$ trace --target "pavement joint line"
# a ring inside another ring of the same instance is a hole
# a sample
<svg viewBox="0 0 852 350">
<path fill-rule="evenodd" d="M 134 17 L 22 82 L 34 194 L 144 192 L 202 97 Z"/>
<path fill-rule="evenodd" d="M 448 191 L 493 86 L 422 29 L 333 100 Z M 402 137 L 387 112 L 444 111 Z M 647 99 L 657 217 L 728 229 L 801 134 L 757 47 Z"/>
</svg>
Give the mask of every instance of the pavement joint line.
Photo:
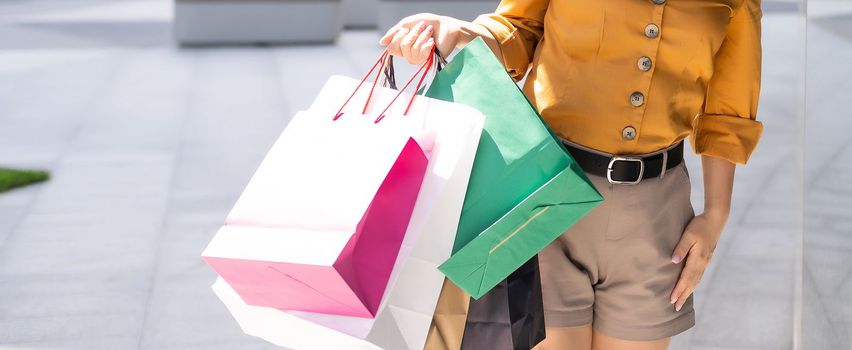
<svg viewBox="0 0 852 350">
<path fill-rule="evenodd" d="M 282 77 L 284 77 L 284 73 L 282 65 L 280 61 L 282 51 L 276 50 L 268 53 L 272 61 L 273 69 L 275 73 L 275 80 L 278 93 L 274 95 L 279 97 L 276 99 L 282 108 L 280 109 L 288 113 L 294 114 L 298 111 L 291 111 L 285 98 L 287 94 L 287 90 Z M 284 118 L 292 119 L 292 115 L 290 116 L 284 116 Z M 282 129 L 287 127 L 283 126 Z"/>
<path fill-rule="evenodd" d="M 804 184 L 804 189 L 806 193 L 810 192 L 809 190 L 816 188 L 818 181 L 823 177 L 828 174 L 831 167 L 835 164 L 835 160 L 843 159 L 843 156 L 852 145 L 852 138 L 847 138 L 840 147 L 836 147 L 834 152 L 821 164 L 815 169 L 814 169 L 810 180 L 807 180 L 807 173 L 805 174 L 806 180 Z M 804 201 L 807 202 L 807 197 Z"/>
<path fill-rule="evenodd" d="M 837 290 L 842 290 L 846 284 L 852 284 L 852 269 L 849 269 L 845 274 L 844 276 L 839 279 L 839 284 L 837 288 Z"/>
<path fill-rule="evenodd" d="M 814 298 L 802 298 L 805 299 L 815 299 L 821 309 L 820 312 L 815 312 L 811 309 L 811 313 L 817 314 L 823 317 L 828 325 L 832 339 L 832 342 L 837 343 L 840 339 L 838 331 L 836 328 L 836 323 L 831 321 L 827 316 L 826 310 L 828 309 L 818 288 L 813 288 L 812 294 L 816 297 Z M 811 263 L 807 259 L 803 259 L 802 267 L 804 271 L 803 277 L 810 281 L 812 286 L 817 285 L 810 267 Z"/>
<path fill-rule="evenodd" d="M 144 308 L 141 317 L 140 326 L 137 344 L 137 349 L 143 349 L 146 334 L 148 319 L 152 305 L 153 297 L 156 287 L 156 281 L 160 268 L 160 259 L 164 243 L 163 239 L 167 232 L 167 226 L 172 206 L 172 199 L 176 185 L 180 163 L 187 138 L 185 137 L 186 127 L 192 117 L 195 103 L 198 103 L 198 89 L 189 89 L 191 97 L 184 100 L 182 119 L 176 135 L 178 141 L 174 150 L 165 199 L 157 233 L 153 236 L 155 248 L 153 262 L 147 284 L 148 287 L 145 294 Z M 200 64 L 189 64 L 190 70 L 186 83 L 190 86 L 198 75 Z M 189 55 L 203 60 L 206 55 L 202 55 L 199 51 L 192 51 Z"/>
</svg>

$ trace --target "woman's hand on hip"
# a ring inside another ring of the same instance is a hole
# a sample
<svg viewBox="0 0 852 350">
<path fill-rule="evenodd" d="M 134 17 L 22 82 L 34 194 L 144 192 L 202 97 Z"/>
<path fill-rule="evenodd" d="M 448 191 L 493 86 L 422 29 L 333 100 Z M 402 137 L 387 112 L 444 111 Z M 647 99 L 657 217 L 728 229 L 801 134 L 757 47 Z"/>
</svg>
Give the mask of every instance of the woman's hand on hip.
<svg viewBox="0 0 852 350">
<path fill-rule="evenodd" d="M 459 40 L 461 29 L 467 22 L 444 16 L 427 13 L 423 13 L 406 17 L 388 31 L 379 41 L 380 45 L 387 46 L 390 54 L 397 56 L 404 57 L 409 63 L 419 65 L 426 61 L 430 54 L 433 47 L 437 46 L 438 51 L 444 55 L 448 55 L 456 46 Z"/>
<path fill-rule="evenodd" d="M 718 240 L 727 220 L 726 215 L 705 212 L 694 217 L 687 226 L 672 255 L 672 262 L 676 264 L 685 263 L 679 278 L 670 296 L 671 303 L 675 305 L 675 310 L 679 311 L 690 295 L 694 292 L 710 262 Z"/>
<path fill-rule="evenodd" d="M 710 262 L 714 250 L 730 213 L 735 168 L 735 164 L 723 159 L 711 156 L 701 155 L 704 184 L 705 205 L 703 213 L 693 218 L 687 226 L 672 255 L 672 262 L 678 264 L 684 261 L 684 265 L 680 277 L 671 294 L 671 303 L 675 305 L 675 310 L 679 311 L 688 298 L 694 291 Z"/>
</svg>

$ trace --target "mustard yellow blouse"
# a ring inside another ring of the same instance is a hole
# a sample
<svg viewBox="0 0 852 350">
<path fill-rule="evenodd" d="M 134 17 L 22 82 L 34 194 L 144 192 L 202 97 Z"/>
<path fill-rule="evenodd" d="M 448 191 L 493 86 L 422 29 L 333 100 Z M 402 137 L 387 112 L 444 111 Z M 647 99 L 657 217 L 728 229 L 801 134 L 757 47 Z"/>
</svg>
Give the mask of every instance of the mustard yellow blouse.
<svg viewBox="0 0 852 350">
<path fill-rule="evenodd" d="M 483 15 L 473 21 L 486 27 L 499 42 L 507 72 L 518 81 L 530 70 L 523 90 L 555 133 L 573 142 L 612 154 L 641 154 L 664 148 L 691 135 L 691 144 L 696 153 L 724 158 L 735 163 L 745 163 L 756 146 L 762 130 L 762 124 L 755 120 L 760 85 L 761 63 L 761 0 L 503 0 L 494 14 Z"/>
</svg>

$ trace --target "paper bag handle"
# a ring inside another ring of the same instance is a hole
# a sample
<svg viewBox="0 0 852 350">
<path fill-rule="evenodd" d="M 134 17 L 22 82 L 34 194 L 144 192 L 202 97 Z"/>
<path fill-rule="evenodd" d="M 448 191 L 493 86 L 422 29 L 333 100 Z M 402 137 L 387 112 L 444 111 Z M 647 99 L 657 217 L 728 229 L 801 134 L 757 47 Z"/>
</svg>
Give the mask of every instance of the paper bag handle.
<svg viewBox="0 0 852 350">
<path fill-rule="evenodd" d="M 425 78 L 428 74 L 433 64 L 436 66 L 436 70 L 440 72 L 446 62 L 437 49 L 437 47 L 433 46 L 428 59 L 415 73 L 391 101 L 387 107 L 380 113 L 378 118 L 374 121 L 377 123 L 386 116 L 383 114 L 389 109 L 396 100 L 407 88 L 416 76 L 422 72 L 421 77 L 403 114 L 404 116 L 408 114 L 418 93 L 423 85 Z M 396 85 L 394 73 L 392 55 L 388 59 L 388 63 L 385 68 L 385 81 L 391 84 L 391 88 L 396 89 Z"/>
<path fill-rule="evenodd" d="M 377 123 L 384 118 L 386 113 L 398 98 L 408 87 L 418 75 L 420 75 L 420 79 L 404 112 L 403 115 L 407 115 L 412 105 L 417 94 L 434 62 L 434 46 L 432 52 L 426 62 L 424 62 L 414 74 L 398 92 L 376 119 L 373 123 Z"/>
<path fill-rule="evenodd" d="M 394 63 L 393 56 L 388 56 L 387 63 L 384 68 L 384 82 L 383 86 L 389 87 L 392 89 L 397 90 L 398 89 L 396 84 L 395 77 Z M 440 72 L 447 63 L 446 59 L 443 56 L 436 47 L 433 52 L 433 55 L 436 60 L 434 64 L 436 68 L 436 72 Z"/>
<path fill-rule="evenodd" d="M 333 118 L 335 121 L 343 115 L 343 110 L 355 95 L 361 87 L 377 67 L 380 69 L 377 71 L 376 78 L 373 84 L 362 111 L 362 114 L 366 113 L 367 107 L 374 91 L 380 75 L 387 61 L 387 58 L 390 56 L 387 50 L 385 50 L 369 71 L 362 79 L 351 94 L 343 104 Z"/>
</svg>

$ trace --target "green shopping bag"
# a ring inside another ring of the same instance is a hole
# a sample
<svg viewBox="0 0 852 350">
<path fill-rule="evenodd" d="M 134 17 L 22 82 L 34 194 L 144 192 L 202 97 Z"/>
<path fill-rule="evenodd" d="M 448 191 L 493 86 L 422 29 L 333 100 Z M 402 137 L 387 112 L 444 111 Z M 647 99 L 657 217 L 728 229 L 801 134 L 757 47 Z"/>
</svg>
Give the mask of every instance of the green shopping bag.
<svg viewBox="0 0 852 350">
<path fill-rule="evenodd" d="M 560 235 L 603 200 L 601 196 L 542 119 L 482 39 L 478 38 L 466 46 L 436 76 L 426 93 L 428 97 L 469 105 L 481 111 L 487 118 L 477 151 L 463 206 L 452 256 L 439 267 L 446 276 L 477 300 Z"/>
</svg>

